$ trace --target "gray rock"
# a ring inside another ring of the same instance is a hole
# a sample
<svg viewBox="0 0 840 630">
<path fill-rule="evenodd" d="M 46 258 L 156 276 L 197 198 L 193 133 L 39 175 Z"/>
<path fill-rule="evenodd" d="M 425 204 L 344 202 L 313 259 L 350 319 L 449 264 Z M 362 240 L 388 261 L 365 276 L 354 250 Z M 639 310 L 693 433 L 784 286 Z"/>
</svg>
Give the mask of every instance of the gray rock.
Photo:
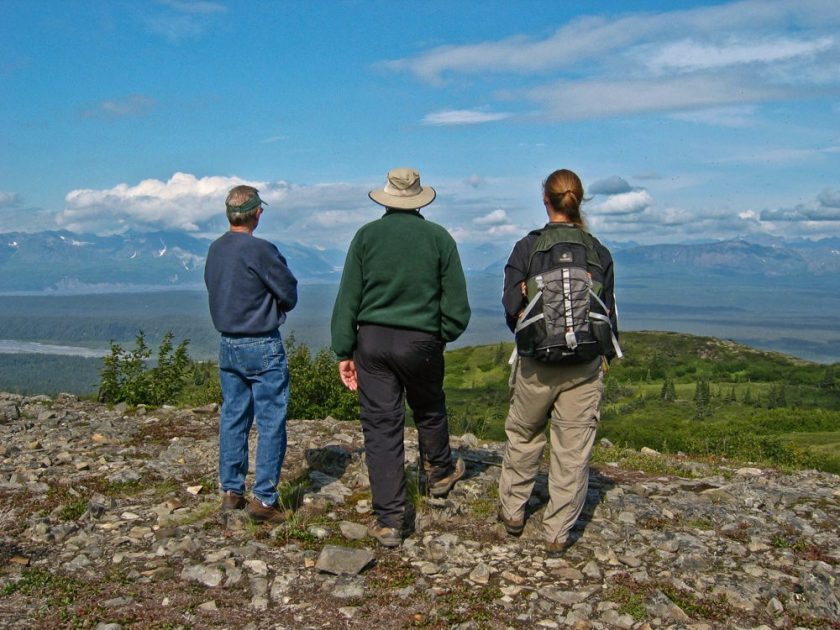
<svg viewBox="0 0 840 630">
<path fill-rule="evenodd" d="M 475 566 L 469 574 L 469 579 L 474 583 L 483 585 L 488 583 L 492 572 L 491 568 L 486 564 L 482 562 Z"/>
<path fill-rule="evenodd" d="M 349 579 L 347 580 L 339 580 L 332 592 L 332 596 L 341 599 L 353 599 L 363 597 L 365 593 L 364 582 L 363 580 L 355 579 Z"/>
<path fill-rule="evenodd" d="M 344 537 L 350 540 L 361 540 L 367 537 L 367 527 L 364 525 L 359 523 L 348 521 L 341 521 L 339 524 L 340 531 Z"/>
<path fill-rule="evenodd" d="M 362 571 L 373 562 L 374 558 L 373 554 L 367 549 L 355 549 L 330 545 L 326 545 L 321 552 L 315 565 L 315 568 L 320 571 L 337 575 L 356 575 Z"/>
<path fill-rule="evenodd" d="M 219 568 L 202 565 L 193 565 L 191 566 L 185 566 L 181 574 L 181 580 L 196 582 L 212 588 L 220 585 L 224 577 L 223 573 Z"/>
<path fill-rule="evenodd" d="M 20 419 L 20 408 L 15 402 L 7 401 L 0 401 L 0 424 L 5 424 Z"/>
<path fill-rule="evenodd" d="M 678 606 L 663 593 L 657 589 L 649 597 L 645 603 L 646 610 L 653 616 L 661 618 L 665 620 L 673 622 L 684 623 L 690 620 L 689 616 Z"/>
<path fill-rule="evenodd" d="M 556 603 L 568 606 L 579 603 L 584 601 L 593 594 L 594 589 L 589 589 L 578 591 L 572 591 L 564 590 L 554 587 L 547 586 L 538 590 L 539 595 Z"/>
</svg>

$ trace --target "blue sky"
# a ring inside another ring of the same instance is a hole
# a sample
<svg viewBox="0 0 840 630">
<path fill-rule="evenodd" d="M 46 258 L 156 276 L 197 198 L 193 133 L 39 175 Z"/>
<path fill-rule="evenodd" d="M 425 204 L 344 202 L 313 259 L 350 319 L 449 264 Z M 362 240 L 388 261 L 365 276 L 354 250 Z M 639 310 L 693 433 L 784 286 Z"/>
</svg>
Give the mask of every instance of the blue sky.
<svg viewBox="0 0 840 630">
<path fill-rule="evenodd" d="M 3 231 L 62 229 L 103 234 L 128 230 L 176 229 L 209 236 L 224 230 L 223 203 L 228 188 L 242 182 L 256 185 L 270 205 L 259 234 L 274 240 L 345 249 L 355 229 L 381 212 L 366 196 L 394 166 L 414 166 L 439 197 L 424 214 L 447 227 L 460 243 L 506 245 L 545 220 L 539 184 L 556 167 L 580 173 L 590 199 L 583 207 L 593 232 L 607 240 L 650 243 L 765 235 L 820 237 L 840 235 L 840 2 L 834 0 L 699 2 L 412 1 L 236 2 L 229 0 L 86 1 L 8 0 L 0 4 L 0 209 Z"/>
</svg>

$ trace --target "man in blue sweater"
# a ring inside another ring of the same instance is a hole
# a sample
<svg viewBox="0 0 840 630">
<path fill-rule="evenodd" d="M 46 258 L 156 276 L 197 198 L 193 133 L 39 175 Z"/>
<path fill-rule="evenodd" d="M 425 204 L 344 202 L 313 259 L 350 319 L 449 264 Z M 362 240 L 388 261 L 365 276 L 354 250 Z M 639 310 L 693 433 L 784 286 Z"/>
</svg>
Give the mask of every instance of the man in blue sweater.
<svg viewBox="0 0 840 630">
<path fill-rule="evenodd" d="M 220 420 L 219 443 L 219 476 L 223 494 L 221 510 L 246 509 L 253 521 L 278 523 L 284 521 L 284 513 L 278 502 L 277 486 L 287 445 L 286 425 L 289 390 L 289 373 L 279 328 L 297 302 L 297 281 L 289 269 L 284 258 L 272 243 L 252 236 L 264 209 L 256 188 L 242 185 L 231 189 L 226 201 L 226 212 L 231 229 L 211 244 L 208 253 L 204 276 L 209 296 L 209 307 L 214 326 L 221 334 L 219 365 L 223 401 Z M 248 470 L 248 435 L 255 419 L 258 431 L 253 498 L 249 503 L 244 499 L 245 481 Z"/>
</svg>

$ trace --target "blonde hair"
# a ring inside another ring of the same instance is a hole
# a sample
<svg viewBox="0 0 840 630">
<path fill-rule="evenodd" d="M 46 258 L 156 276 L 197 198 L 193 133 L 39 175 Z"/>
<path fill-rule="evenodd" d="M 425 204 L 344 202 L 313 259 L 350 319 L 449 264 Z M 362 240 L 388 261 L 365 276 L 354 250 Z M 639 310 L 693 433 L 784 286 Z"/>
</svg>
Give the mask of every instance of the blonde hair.
<svg viewBox="0 0 840 630">
<path fill-rule="evenodd" d="M 258 190 L 252 186 L 244 185 L 239 185 L 230 190 L 226 200 L 226 214 L 230 224 L 236 226 L 249 225 L 255 220 L 257 212 L 261 206 L 259 205 L 244 212 L 237 212 L 236 208 L 243 206 L 253 199 L 254 197 L 258 197 Z"/>
<path fill-rule="evenodd" d="M 580 205 L 584 200 L 584 192 L 581 180 L 574 172 L 566 169 L 559 169 L 550 174 L 543 184 L 543 192 L 551 207 L 557 214 L 563 214 L 570 222 L 585 228 L 585 222 L 581 213 Z"/>
</svg>

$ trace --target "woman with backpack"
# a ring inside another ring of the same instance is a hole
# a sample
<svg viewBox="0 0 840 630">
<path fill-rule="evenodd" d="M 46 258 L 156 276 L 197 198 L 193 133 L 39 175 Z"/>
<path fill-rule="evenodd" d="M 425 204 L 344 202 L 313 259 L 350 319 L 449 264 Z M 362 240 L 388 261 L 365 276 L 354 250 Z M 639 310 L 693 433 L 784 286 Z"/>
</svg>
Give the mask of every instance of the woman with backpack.
<svg viewBox="0 0 840 630">
<path fill-rule="evenodd" d="M 562 553 L 572 542 L 571 531 L 582 510 L 587 493 L 590 458 L 600 414 L 604 372 L 609 360 L 622 354 L 617 342 L 617 318 L 615 310 L 613 262 L 609 250 L 587 231 L 580 209 L 585 193 L 578 175 L 565 169 L 553 172 L 543 183 L 543 202 L 549 221 L 544 227 L 531 232 L 516 243 L 505 267 L 503 299 L 507 324 L 516 336 L 516 349 L 512 358 L 510 407 L 505 426 L 507 440 L 499 488 L 500 505 L 498 517 L 509 534 L 519 536 L 524 529 L 529 501 L 546 443 L 545 428 L 550 421 L 549 499 L 542 518 L 542 532 L 548 554 Z"/>
</svg>

